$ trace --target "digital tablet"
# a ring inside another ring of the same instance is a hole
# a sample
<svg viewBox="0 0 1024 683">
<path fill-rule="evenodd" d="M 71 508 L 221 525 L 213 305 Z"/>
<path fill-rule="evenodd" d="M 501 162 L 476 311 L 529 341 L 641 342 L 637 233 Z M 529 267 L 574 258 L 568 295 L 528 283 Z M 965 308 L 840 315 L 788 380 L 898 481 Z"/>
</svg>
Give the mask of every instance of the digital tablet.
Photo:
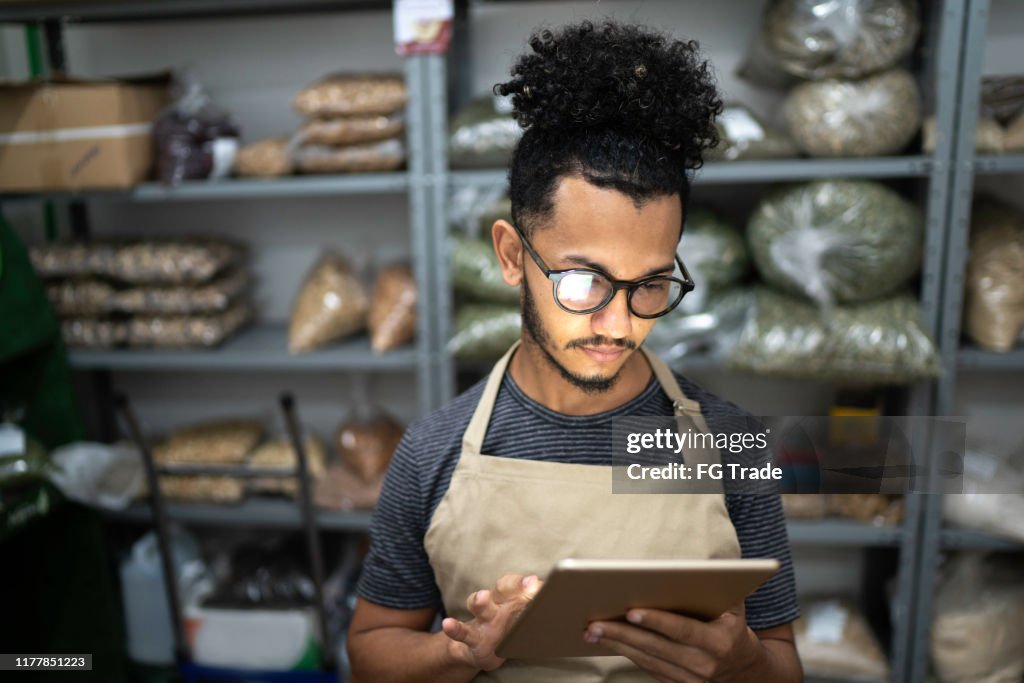
<svg viewBox="0 0 1024 683">
<path fill-rule="evenodd" d="M 501 658 L 529 658 L 606 656 L 614 654 L 608 649 L 584 641 L 583 635 L 588 623 L 597 620 L 624 620 L 628 609 L 642 607 L 670 611 L 705 620 L 713 620 L 740 602 L 778 571 L 779 563 L 774 559 L 700 560 L 595 560 L 565 559 L 556 564 L 538 593 L 519 616 L 498 646 L 496 653 Z"/>
</svg>

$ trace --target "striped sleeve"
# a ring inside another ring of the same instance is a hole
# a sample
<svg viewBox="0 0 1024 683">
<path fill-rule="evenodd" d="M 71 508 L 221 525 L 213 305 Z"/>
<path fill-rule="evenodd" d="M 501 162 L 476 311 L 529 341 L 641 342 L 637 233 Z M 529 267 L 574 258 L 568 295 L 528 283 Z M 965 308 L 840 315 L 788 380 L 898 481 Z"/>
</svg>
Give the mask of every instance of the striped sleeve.
<svg viewBox="0 0 1024 683">
<path fill-rule="evenodd" d="M 428 515 L 426 511 L 428 503 L 416 465 L 416 454 L 423 452 L 418 448 L 417 425 L 413 424 L 407 430 L 395 452 L 385 478 L 381 495 L 372 520 L 370 552 L 365 560 L 358 587 L 359 596 L 373 603 L 396 609 L 420 609 L 430 607 L 441 607 L 441 598 L 424 545 Z"/>
</svg>

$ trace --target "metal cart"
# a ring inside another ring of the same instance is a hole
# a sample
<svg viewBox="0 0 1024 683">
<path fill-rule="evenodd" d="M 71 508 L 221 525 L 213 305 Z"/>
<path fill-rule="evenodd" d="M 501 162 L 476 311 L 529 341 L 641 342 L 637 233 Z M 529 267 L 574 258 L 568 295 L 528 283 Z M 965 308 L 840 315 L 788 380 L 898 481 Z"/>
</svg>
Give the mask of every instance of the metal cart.
<svg viewBox="0 0 1024 683">
<path fill-rule="evenodd" d="M 123 394 L 117 397 L 116 406 L 142 456 L 163 573 L 164 584 L 171 618 L 177 668 L 186 683 L 199 683 L 207 681 L 258 681 L 268 683 L 340 683 L 333 650 L 328 642 L 327 616 L 324 601 L 324 579 L 323 556 L 314 516 L 308 462 L 292 396 L 286 393 L 281 395 L 279 401 L 292 447 L 296 455 L 297 467 L 289 472 L 233 466 L 199 466 L 191 468 L 175 467 L 172 472 L 179 474 L 225 475 L 242 477 L 277 476 L 293 476 L 298 482 L 298 502 L 314 590 L 314 607 L 321 646 L 321 660 L 317 670 L 275 671 L 221 667 L 200 664 L 193 661 L 190 647 L 185 635 L 178 588 L 178 582 L 171 553 L 170 534 L 165 502 L 159 486 L 158 474 L 168 470 L 154 462 L 148 441 L 143 434 L 129 400 Z"/>
</svg>

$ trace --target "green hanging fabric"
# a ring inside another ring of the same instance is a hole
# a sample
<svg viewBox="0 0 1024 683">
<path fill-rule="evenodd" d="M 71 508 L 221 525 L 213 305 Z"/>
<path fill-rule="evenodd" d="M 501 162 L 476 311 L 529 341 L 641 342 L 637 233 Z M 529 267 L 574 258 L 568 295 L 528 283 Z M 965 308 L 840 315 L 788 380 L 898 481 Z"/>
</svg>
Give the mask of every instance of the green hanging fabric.
<svg viewBox="0 0 1024 683">
<path fill-rule="evenodd" d="M 5 651 L 32 654 L 93 654 L 93 672 L 33 672 L 31 680 L 46 683 L 68 680 L 113 683 L 125 682 L 125 660 L 121 614 L 102 519 L 97 511 L 69 502 L 61 502 L 0 542 L 0 643 Z M 20 423 L 28 434 L 50 449 L 86 436 L 74 391 L 72 375 L 61 338 L 60 327 L 22 243 L 0 215 L 0 402 L 24 413 Z M 61 496 L 42 482 L 47 494 L 59 501 Z"/>
</svg>

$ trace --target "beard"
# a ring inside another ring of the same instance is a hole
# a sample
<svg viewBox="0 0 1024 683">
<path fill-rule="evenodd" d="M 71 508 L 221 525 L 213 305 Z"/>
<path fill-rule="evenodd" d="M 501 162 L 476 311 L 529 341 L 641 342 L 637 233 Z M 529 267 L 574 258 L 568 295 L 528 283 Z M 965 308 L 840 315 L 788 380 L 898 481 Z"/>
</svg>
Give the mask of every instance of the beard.
<svg viewBox="0 0 1024 683">
<path fill-rule="evenodd" d="M 524 329 L 533 339 L 547 361 L 566 381 L 588 394 L 599 394 L 609 391 L 619 379 L 622 370 L 609 377 L 579 375 L 571 371 L 556 359 L 551 350 L 553 343 L 550 336 L 544 328 L 528 285 L 523 282 L 522 317 Z M 571 341 L 565 348 L 570 349 L 590 345 L 621 346 L 627 349 L 636 349 L 636 344 L 630 340 L 615 341 L 604 338 L 590 338 Z"/>
</svg>

